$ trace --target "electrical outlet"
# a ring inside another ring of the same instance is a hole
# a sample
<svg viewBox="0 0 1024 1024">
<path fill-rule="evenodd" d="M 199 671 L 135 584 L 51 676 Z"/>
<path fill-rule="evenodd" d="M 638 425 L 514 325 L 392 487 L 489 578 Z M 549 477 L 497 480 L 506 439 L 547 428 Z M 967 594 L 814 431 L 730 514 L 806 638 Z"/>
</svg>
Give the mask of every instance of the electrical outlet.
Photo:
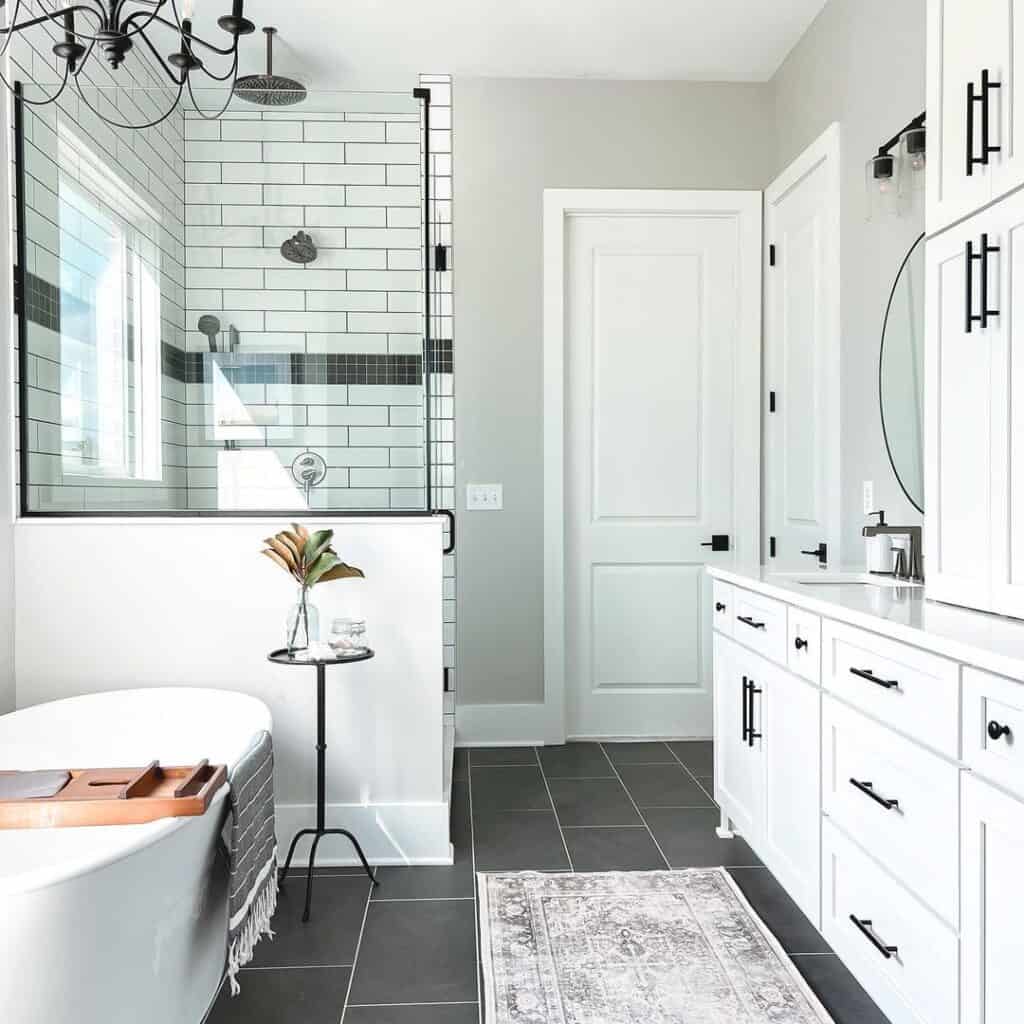
<svg viewBox="0 0 1024 1024">
<path fill-rule="evenodd" d="M 863 511 L 866 516 L 875 511 L 874 490 L 873 481 L 863 481 Z"/>
<path fill-rule="evenodd" d="M 503 488 L 501 484 L 468 484 L 466 490 L 466 511 L 476 510 L 491 511 L 501 510 L 503 506 Z"/>
</svg>

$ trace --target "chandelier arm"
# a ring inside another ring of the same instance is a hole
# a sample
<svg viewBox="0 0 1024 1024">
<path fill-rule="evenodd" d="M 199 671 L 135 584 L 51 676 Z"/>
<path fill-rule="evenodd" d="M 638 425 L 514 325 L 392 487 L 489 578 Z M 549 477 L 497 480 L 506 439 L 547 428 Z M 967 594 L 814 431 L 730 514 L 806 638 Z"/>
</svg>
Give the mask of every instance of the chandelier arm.
<svg viewBox="0 0 1024 1024">
<path fill-rule="evenodd" d="M 155 58 L 160 67 L 174 86 L 182 87 L 187 76 L 187 72 L 183 71 L 181 77 L 178 77 L 171 69 L 164 58 L 149 39 L 143 32 L 138 34 Z"/>
<path fill-rule="evenodd" d="M 21 101 L 29 105 L 41 107 L 49 105 L 56 102 L 61 96 L 65 90 L 69 82 L 70 72 L 68 66 L 65 64 L 64 76 L 60 87 L 56 93 L 52 96 L 43 100 L 32 101 L 26 98 L 23 91 L 21 97 Z M 0 73 L 0 81 L 13 93 L 14 89 L 1 70 Z"/>
<path fill-rule="evenodd" d="M 237 55 L 233 64 L 232 73 L 234 76 L 231 89 L 229 90 L 227 99 L 220 110 L 215 114 L 208 114 L 200 108 L 194 94 L 191 79 L 187 81 L 188 92 L 194 108 L 201 117 L 206 120 L 217 120 L 225 113 L 234 96 L 234 83 L 237 79 L 238 64 Z"/>
<path fill-rule="evenodd" d="M 209 79 L 220 82 L 225 82 L 233 76 L 237 79 L 238 61 L 238 54 L 236 53 L 229 69 L 224 75 L 216 75 L 211 72 L 203 65 L 199 70 Z"/>
<path fill-rule="evenodd" d="M 81 99 L 94 114 L 109 125 L 130 130 L 140 130 L 155 127 L 168 119 L 178 107 L 184 88 L 184 83 L 179 85 L 173 102 L 168 110 L 162 115 L 152 121 L 141 124 L 133 124 L 112 120 L 104 115 L 94 107 L 85 94 L 81 85 L 76 78 L 76 88 Z"/>
<path fill-rule="evenodd" d="M 0 46 L 0 58 L 8 51 L 10 43 L 14 36 L 14 32 L 9 29 L 4 31 L 5 37 L 2 46 Z M 22 0 L 15 0 L 15 5 L 11 17 L 11 25 L 15 24 L 22 5 Z"/>
<path fill-rule="evenodd" d="M 91 41 L 88 46 L 85 53 L 79 60 L 76 68 L 73 74 L 76 79 L 82 72 L 96 45 L 96 41 Z"/>
<path fill-rule="evenodd" d="M 221 49 L 192 33 L 187 33 L 182 30 L 180 24 L 155 14 L 151 16 L 151 20 L 158 22 L 169 28 L 174 29 L 177 34 L 189 42 L 193 43 L 221 56 L 231 56 L 237 51 L 239 43 L 239 36 L 235 35 L 232 46 L 226 49 Z"/>
<path fill-rule="evenodd" d="M 68 13 L 82 13 L 99 18 L 99 14 L 95 8 L 82 4 L 78 4 L 58 11 L 50 12 L 19 24 L 13 24 L 0 29 L 0 34 L 9 36 L 35 26 L 49 22 L 56 22 Z M 82 37 L 91 39 L 93 37 Z M 76 32 L 76 36 L 80 34 Z"/>
</svg>

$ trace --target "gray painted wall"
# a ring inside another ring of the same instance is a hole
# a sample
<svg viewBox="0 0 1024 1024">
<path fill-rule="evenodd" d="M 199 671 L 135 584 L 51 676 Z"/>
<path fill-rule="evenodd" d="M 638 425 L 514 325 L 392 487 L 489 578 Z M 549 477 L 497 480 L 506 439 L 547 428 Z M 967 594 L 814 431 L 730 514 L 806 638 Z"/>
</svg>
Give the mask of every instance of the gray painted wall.
<svg viewBox="0 0 1024 1024">
<path fill-rule="evenodd" d="M 456 289 L 459 324 L 455 346 L 459 412 L 456 423 L 459 530 L 459 704 L 535 702 L 542 700 L 543 576 L 542 536 L 542 190 L 556 187 L 761 188 L 770 177 L 775 156 L 772 93 L 766 85 L 457 78 L 455 85 L 455 202 L 459 218 Z M 504 512 L 465 512 L 465 485 L 470 482 L 501 482 L 504 486 Z"/>
<path fill-rule="evenodd" d="M 771 83 L 776 142 L 773 176 L 788 164 L 834 120 L 841 123 L 842 205 L 841 233 L 842 342 L 841 369 L 842 562 L 862 565 L 862 481 L 874 481 L 876 507 L 886 509 L 889 523 L 920 523 L 922 518 L 904 497 L 887 459 L 878 409 L 877 384 L 879 343 L 885 308 L 894 277 L 907 250 L 925 227 L 921 195 L 905 217 L 866 220 L 865 163 L 885 141 L 925 108 L 925 0 L 831 0 L 795 47 Z"/>
</svg>

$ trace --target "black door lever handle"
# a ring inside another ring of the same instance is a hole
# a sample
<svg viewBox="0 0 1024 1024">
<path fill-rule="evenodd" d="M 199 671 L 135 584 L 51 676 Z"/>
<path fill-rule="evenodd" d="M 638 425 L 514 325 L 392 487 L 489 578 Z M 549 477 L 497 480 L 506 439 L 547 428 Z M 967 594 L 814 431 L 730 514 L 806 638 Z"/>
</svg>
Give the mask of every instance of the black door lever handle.
<svg viewBox="0 0 1024 1024">
<path fill-rule="evenodd" d="M 824 542 L 820 542 L 816 549 L 808 550 L 801 549 L 801 553 L 817 557 L 819 561 L 823 565 L 827 563 L 827 544 Z"/>
</svg>

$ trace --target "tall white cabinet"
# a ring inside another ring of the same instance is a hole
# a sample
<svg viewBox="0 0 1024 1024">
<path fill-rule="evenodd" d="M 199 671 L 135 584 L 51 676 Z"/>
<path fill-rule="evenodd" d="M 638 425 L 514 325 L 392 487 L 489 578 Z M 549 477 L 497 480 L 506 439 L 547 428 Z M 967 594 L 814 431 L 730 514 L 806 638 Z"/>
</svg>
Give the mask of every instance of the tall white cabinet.
<svg viewBox="0 0 1024 1024">
<path fill-rule="evenodd" d="M 926 266 L 926 450 L 925 454 L 926 572 L 932 599 L 1024 618 L 1024 327 L 1024 191 L 1017 191 L 1024 183 L 1024 98 L 1017 102 L 1016 85 L 1024 70 L 1024 0 L 929 0 L 929 155 Z"/>
</svg>

